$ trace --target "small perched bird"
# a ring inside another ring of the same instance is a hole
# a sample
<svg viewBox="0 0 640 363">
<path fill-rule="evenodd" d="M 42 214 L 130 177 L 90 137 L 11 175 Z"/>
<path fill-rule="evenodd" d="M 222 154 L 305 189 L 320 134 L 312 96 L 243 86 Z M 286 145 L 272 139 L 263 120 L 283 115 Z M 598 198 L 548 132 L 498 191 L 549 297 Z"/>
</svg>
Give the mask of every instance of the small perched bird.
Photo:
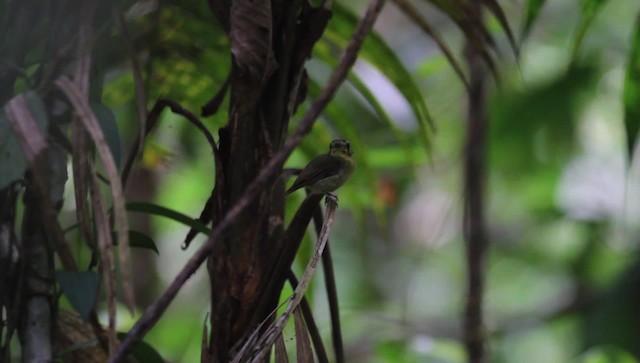
<svg viewBox="0 0 640 363">
<path fill-rule="evenodd" d="M 313 159 L 306 165 L 292 185 L 286 192 L 287 195 L 301 188 L 308 188 L 311 194 L 327 194 L 335 199 L 335 195 L 330 194 L 344 184 L 352 174 L 355 168 L 355 162 L 352 157 L 353 152 L 351 151 L 349 142 L 345 140 L 333 140 L 330 145 L 329 153 L 318 156 Z"/>
</svg>

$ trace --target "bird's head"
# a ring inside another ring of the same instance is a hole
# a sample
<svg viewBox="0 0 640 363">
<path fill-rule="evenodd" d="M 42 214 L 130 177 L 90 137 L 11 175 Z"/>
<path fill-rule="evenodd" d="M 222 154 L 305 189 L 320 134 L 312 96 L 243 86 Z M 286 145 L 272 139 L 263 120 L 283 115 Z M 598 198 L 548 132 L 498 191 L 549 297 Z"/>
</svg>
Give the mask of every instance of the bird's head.
<svg viewBox="0 0 640 363">
<path fill-rule="evenodd" d="M 338 139 L 332 141 L 330 145 L 330 150 L 329 154 L 333 156 L 348 158 L 352 156 L 353 153 L 350 147 L 349 141 Z"/>
</svg>

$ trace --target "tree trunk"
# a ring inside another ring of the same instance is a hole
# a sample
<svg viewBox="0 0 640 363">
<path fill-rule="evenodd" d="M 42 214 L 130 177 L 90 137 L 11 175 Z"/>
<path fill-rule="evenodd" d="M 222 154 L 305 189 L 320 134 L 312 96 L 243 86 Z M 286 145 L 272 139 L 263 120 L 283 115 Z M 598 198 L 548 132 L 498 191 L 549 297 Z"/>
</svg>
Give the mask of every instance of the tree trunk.
<svg viewBox="0 0 640 363">
<path fill-rule="evenodd" d="M 329 17 L 324 10 L 310 8 L 305 2 L 295 1 L 285 5 L 281 2 L 237 0 L 230 5 L 223 2 L 212 2 L 212 8 L 223 24 L 228 24 L 232 52 L 231 95 L 228 125 L 219 131 L 222 169 L 217 171 L 222 174 L 223 185 L 215 185 L 213 218 L 214 225 L 240 197 L 272 155 L 281 147 L 288 125 L 290 114 L 304 96 L 305 75 L 303 65 L 313 45 L 326 26 Z M 284 227 L 284 185 L 282 179 L 278 179 L 265 188 L 262 194 L 242 215 L 223 241 L 217 244 L 207 263 L 211 284 L 211 323 L 212 329 L 209 348 L 210 360 L 217 362 L 228 362 L 232 348 L 255 328 L 256 323 L 264 320 L 278 301 L 269 301 L 270 308 L 260 308 L 265 290 L 283 245 Z"/>
</svg>

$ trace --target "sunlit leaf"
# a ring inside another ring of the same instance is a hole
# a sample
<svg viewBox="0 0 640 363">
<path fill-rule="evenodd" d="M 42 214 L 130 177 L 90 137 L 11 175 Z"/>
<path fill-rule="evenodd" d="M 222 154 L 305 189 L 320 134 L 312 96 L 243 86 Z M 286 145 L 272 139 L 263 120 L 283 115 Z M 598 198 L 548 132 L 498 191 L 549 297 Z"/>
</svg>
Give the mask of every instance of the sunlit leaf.
<svg viewBox="0 0 640 363">
<path fill-rule="evenodd" d="M 615 346 L 599 346 L 590 349 L 579 358 L 575 363 L 637 363 L 638 361 L 629 353 Z"/>
</svg>

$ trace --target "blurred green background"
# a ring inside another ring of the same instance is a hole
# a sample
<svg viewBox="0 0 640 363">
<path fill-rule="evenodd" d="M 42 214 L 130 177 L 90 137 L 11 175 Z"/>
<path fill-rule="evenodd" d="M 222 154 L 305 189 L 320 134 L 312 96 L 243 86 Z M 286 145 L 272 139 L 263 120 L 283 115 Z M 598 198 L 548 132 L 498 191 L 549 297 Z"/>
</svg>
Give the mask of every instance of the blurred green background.
<svg viewBox="0 0 640 363">
<path fill-rule="evenodd" d="M 499 23 L 489 15 L 487 21 L 496 41 L 498 79 L 489 81 L 489 121 L 487 213 L 490 247 L 487 263 L 486 320 L 492 362 L 552 363 L 557 362 L 635 362 L 640 355 L 640 311 L 639 198 L 637 160 L 628 152 L 626 127 L 635 131 L 632 110 L 640 108 L 629 94 L 635 83 L 625 84 L 628 69 L 639 66 L 636 19 L 640 11 L 640 2 L 632 0 L 608 1 L 501 1 L 512 31 L 519 36 L 529 16 L 533 20 L 516 60 Z M 301 167 L 312 157 L 327 150 L 330 140 L 340 137 L 350 140 L 358 162 L 357 174 L 339 191 L 340 207 L 330 242 L 334 259 L 348 362 L 465 362 L 464 347 L 460 344 L 466 273 L 462 227 L 463 188 L 461 179 L 464 153 L 466 90 L 434 43 L 390 1 L 374 28 L 395 59 L 369 42 L 350 79 L 288 162 L 287 167 Z M 145 84 L 151 103 L 160 97 L 171 98 L 196 113 L 226 79 L 229 66 L 228 42 L 203 2 L 172 1 L 145 8 L 146 2 L 135 3 L 126 13 L 136 44 L 152 72 Z M 203 137 L 181 119 L 167 112 L 144 147 L 144 156 L 127 189 L 129 201 L 150 201 L 197 218 L 213 184 L 212 157 Z M 208 310 L 209 288 L 205 270 L 200 268 L 145 339 L 171 362 L 198 361 L 202 328 Z M 137 300 L 142 310 L 162 292 L 194 250 L 179 249 L 188 228 L 165 218 L 131 212 L 132 224 L 155 239 L 160 254 L 147 250 L 134 250 Z M 123 149 L 137 133 L 133 77 L 124 53 L 106 50 L 105 59 L 115 59 L 105 67 L 103 101 L 114 113 Z M 324 41 L 318 44 L 308 65 L 311 100 L 326 80 L 342 42 L 347 16 L 334 16 Z M 447 17 L 424 2 L 416 2 L 422 14 L 433 24 L 460 60 L 464 35 Z M 330 336 L 328 309 L 320 273 L 308 293 L 321 331 L 327 340 Z M 312 252 L 311 237 L 303 243 L 295 268 L 299 273 Z M 226 123 L 225 106 L 205 123 L 213 132 Z M 419 115 L 420 103 L 425 102 L 435 126 L 431 132 Z M 345 11 L 361 14 L 366 2 L 341 1 Z M 302 192 L 287 198 L 287 219 L 302 201 Z M 136 320 L 122 307 L 119 330 L 126 331 Z M 63 212 L 73 221 L 74 205 L 66 202 Z M 395 61 L 408 73 L 391 75 Z M 284 341 L 293 345 L 294 331 L 287 329 Z M 292 123 L 304 113 L 302 106 Z"/>
</svg>

